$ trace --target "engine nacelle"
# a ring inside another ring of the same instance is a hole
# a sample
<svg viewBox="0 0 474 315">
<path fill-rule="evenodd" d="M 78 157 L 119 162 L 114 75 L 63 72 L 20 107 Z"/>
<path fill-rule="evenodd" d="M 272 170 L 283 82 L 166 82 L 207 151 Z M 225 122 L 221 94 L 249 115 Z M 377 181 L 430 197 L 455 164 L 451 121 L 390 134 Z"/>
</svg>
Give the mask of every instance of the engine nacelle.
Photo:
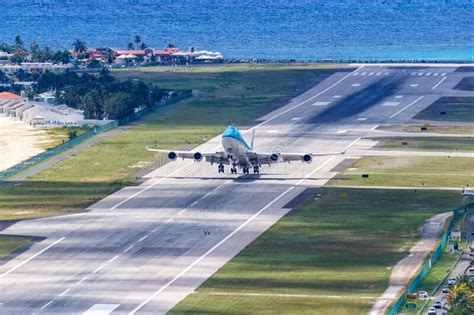
<svg viewBox="0 0 474 315">
<path fill-rule="evenodd" d="M 305 163 L 311 163 L 313 159 L 311 155 L 310 154 L 306 154 L 302 156 L 302 161 Z"/>
<path fill-rule="evenodd" d="M 172 151 L 173 152 L 169 152 L 168 154 L 168 158 L 173 161 L 176 160 L 177 156 L 177 155 L 176 153 Z"/>
<path fill-rule="evenodd" d="M 202 159 L 202 154 L 199 152 L 195 152 L 197 153 L 194 153 L 193 157 L 195 161 L 200 162 Z"/>
<path fill-rule="evenodd" d="M 273 162 L 277 162 L 279 159 L 279 158 L 278 154 L 274 153 L 272 154 L 271 154 L 270 158 Z"/>
</svg>

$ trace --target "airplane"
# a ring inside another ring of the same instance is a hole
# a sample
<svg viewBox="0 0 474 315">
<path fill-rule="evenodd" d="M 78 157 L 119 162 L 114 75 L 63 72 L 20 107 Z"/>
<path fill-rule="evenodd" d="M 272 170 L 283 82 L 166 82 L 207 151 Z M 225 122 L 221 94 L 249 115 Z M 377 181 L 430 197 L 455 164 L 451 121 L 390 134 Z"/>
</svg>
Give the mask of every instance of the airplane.
<svg viewBox="0 0 474 315">
<path fill-rule="evenodd" d="M 175 151 L 155 149 L 146 146 L 146 150 L 155 152 L 166 153 L 169 159 L 173 161 L 178 158 L 189 159 L 199 162 L 204 159 L 211 164 L 218 163 L 218 173 L 224 173 L 224 165 L 230 165 L 231 174 L 237 174 L 237 168 L 241 168 L 244 175 L 249 173 L 250 168 L 253 168 L 254 174 L 259 174 L 261 166 L 264 164 L 270 165 L 276 163 L 283 162 L 300 161 L 306 163 L 311 163 L 314 156 L 320 156 L 342 154 L 346 152 L 308 153 L 304 154 L 300 153 L 282 153 L 278 152 L 268 153 L 261 153 L 253 151 L 254 143 L 255 129 L 253 129 L 250 144 L 246 141 L 239 130 L 235 126 L 229 125 L 222 134 L 222 145 L 224 150 L 213 152 L 183 151 Z"/>
</svg>

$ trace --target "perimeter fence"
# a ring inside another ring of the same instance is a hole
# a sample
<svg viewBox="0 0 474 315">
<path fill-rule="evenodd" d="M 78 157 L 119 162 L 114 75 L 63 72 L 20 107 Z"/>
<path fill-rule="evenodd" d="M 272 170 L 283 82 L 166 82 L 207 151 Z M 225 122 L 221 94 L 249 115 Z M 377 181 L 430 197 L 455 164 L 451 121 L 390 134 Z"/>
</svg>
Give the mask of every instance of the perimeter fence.
<svg viewBox="0 0 474 315">
<path fill-rule="evenodd" d="M 414 293 L 418 287 L 431 269 L 433 264 L 438 260 L 440 255 L 444 249 L 446 245 L 451 231 L 454 224 L 459 217 L 465 210 L 465 207 L 454 210 L 446 231 L 442 236 L 438 246 L 431 255 L 418 274 L 410 281 L 401 297 L 393 304 L 387 313 L 389 315 L 395 315 L 399 312 L 403 305 L 406 299 L 406 295 Z"/>
</svg>

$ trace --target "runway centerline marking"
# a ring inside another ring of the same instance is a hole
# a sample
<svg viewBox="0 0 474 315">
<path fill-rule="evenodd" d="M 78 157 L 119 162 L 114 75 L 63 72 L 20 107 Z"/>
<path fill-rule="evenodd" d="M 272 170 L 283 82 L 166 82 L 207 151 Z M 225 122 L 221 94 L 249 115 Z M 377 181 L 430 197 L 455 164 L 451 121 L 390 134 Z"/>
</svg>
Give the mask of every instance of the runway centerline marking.
<svg viewBox="0 0 474 315">
<path fill-rule="evenodd" d="M 71 289 L 69 288 L 67 289 L 58 295 L 60 297 L 61 297 L 68 293 Z"/>
<path fill-rule="evenodd" d="M 425 97 L 423 96 L 418 97 L 415 101 L 414 101 L 409 104 L 394 114 L 389 117 L 392 118 L 393 118 L 399 114 L 413 105 Z"/>
<path fill-rule="evenodd" d="M 138 240 L 138 242 L 142 242 L 143 241 L 147 238 L 148 238 L 148 235 L 146 235 L 144 236 Z"/>
<path fill-rule="evenodd" d="M 130 246 L 126 248 L 123 252 L 126 253 L 127 252 L 134 247 L 134 245 L 130 245 Z"/>
<path fill-rule="evenodd" d="M 4 273 L 0 275 L 0 279 L 11 273 L 27 263 L 40 255 L 49 249 L 65 239 L 66 239 L 66 237 L 62 237 L 51 244 L 42 250 L 35 254 L 30 257 L 24 261 L 14 267 L 13 267 Z"/>
<path fill-rule="evenodd" d="M 52 303 L 53 303 L 53 300 L 50 300 L 49 302 L 44 305 L 40 308 L 42 310 L 46 308 Z"/>
<path fill-rule="evenodd" d="M 198 202 L 197 200 L 195 201 L 190 205 L 191 207 L 195 206 Z"/>
<path fill-rule="evenodd" d="M 79 285 L 83 282 L 89 278 L 87 277 L 82 278 L 80 281 L 79 281 L 75 284 L 78 285 Z"/>
<path fill-rule="evenodd" d="M 356 83 L 352 84 L 353 87 L 357 87 L 361 85 L 362 84 Z"/>
<path fill-rule="evenodd" d="M 410 84 L 410 87 L 416 87 L 419 85 L 417 84 Z"/>
<path fill-rule="evenodd" d="M 439 82 L 432 87 L 432 89 L 435 89 L 447 79 L 447 77 L 443 77 Z"/>
</svg>

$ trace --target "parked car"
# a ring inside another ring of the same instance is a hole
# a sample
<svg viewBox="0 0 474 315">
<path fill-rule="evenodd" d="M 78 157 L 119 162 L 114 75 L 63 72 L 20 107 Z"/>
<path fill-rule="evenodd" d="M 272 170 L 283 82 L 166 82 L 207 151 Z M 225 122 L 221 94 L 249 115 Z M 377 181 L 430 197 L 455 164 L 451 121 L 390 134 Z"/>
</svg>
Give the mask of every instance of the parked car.
<svg viewBox="0 0 474 315">
<path fill-rule="evenodd" d="M 439 301 L 436 301 L 433 305 L 434 308 L 437 309 L 441 309 L 443 306 L 442 302 L 438 300 Z"/>
<path fill-rule="evenodd" d="M 437 315 L 437 311 L 434 307 L 430 307 L 428 310 L 427 315 Z"/>
<path fill-rule="evenodd" d="M 425 300 L 429 298 L 428 293 L 425 291 L 420 291 L 416 294 L 418 295 L 418 299 Z"/>
<path fill-rule="evenodd" d="M 456 278 L 454 277 L 450 277 L 448 280 L 448 285 L 450 285 L 450 286 L 455 284 L 456 282 Z"/>
<path fill-rule="evenodd" d="M 474 276 L 474 267 L 470 267 L 467 272 L 467 275 L 470 276 Z"/>
<path fill-rule="evenodd" d="M 446 286 L 442 288 L 442 293 L 446 294 L 449 293 L 449 288 L 450 287 Z"/>
</svg>

